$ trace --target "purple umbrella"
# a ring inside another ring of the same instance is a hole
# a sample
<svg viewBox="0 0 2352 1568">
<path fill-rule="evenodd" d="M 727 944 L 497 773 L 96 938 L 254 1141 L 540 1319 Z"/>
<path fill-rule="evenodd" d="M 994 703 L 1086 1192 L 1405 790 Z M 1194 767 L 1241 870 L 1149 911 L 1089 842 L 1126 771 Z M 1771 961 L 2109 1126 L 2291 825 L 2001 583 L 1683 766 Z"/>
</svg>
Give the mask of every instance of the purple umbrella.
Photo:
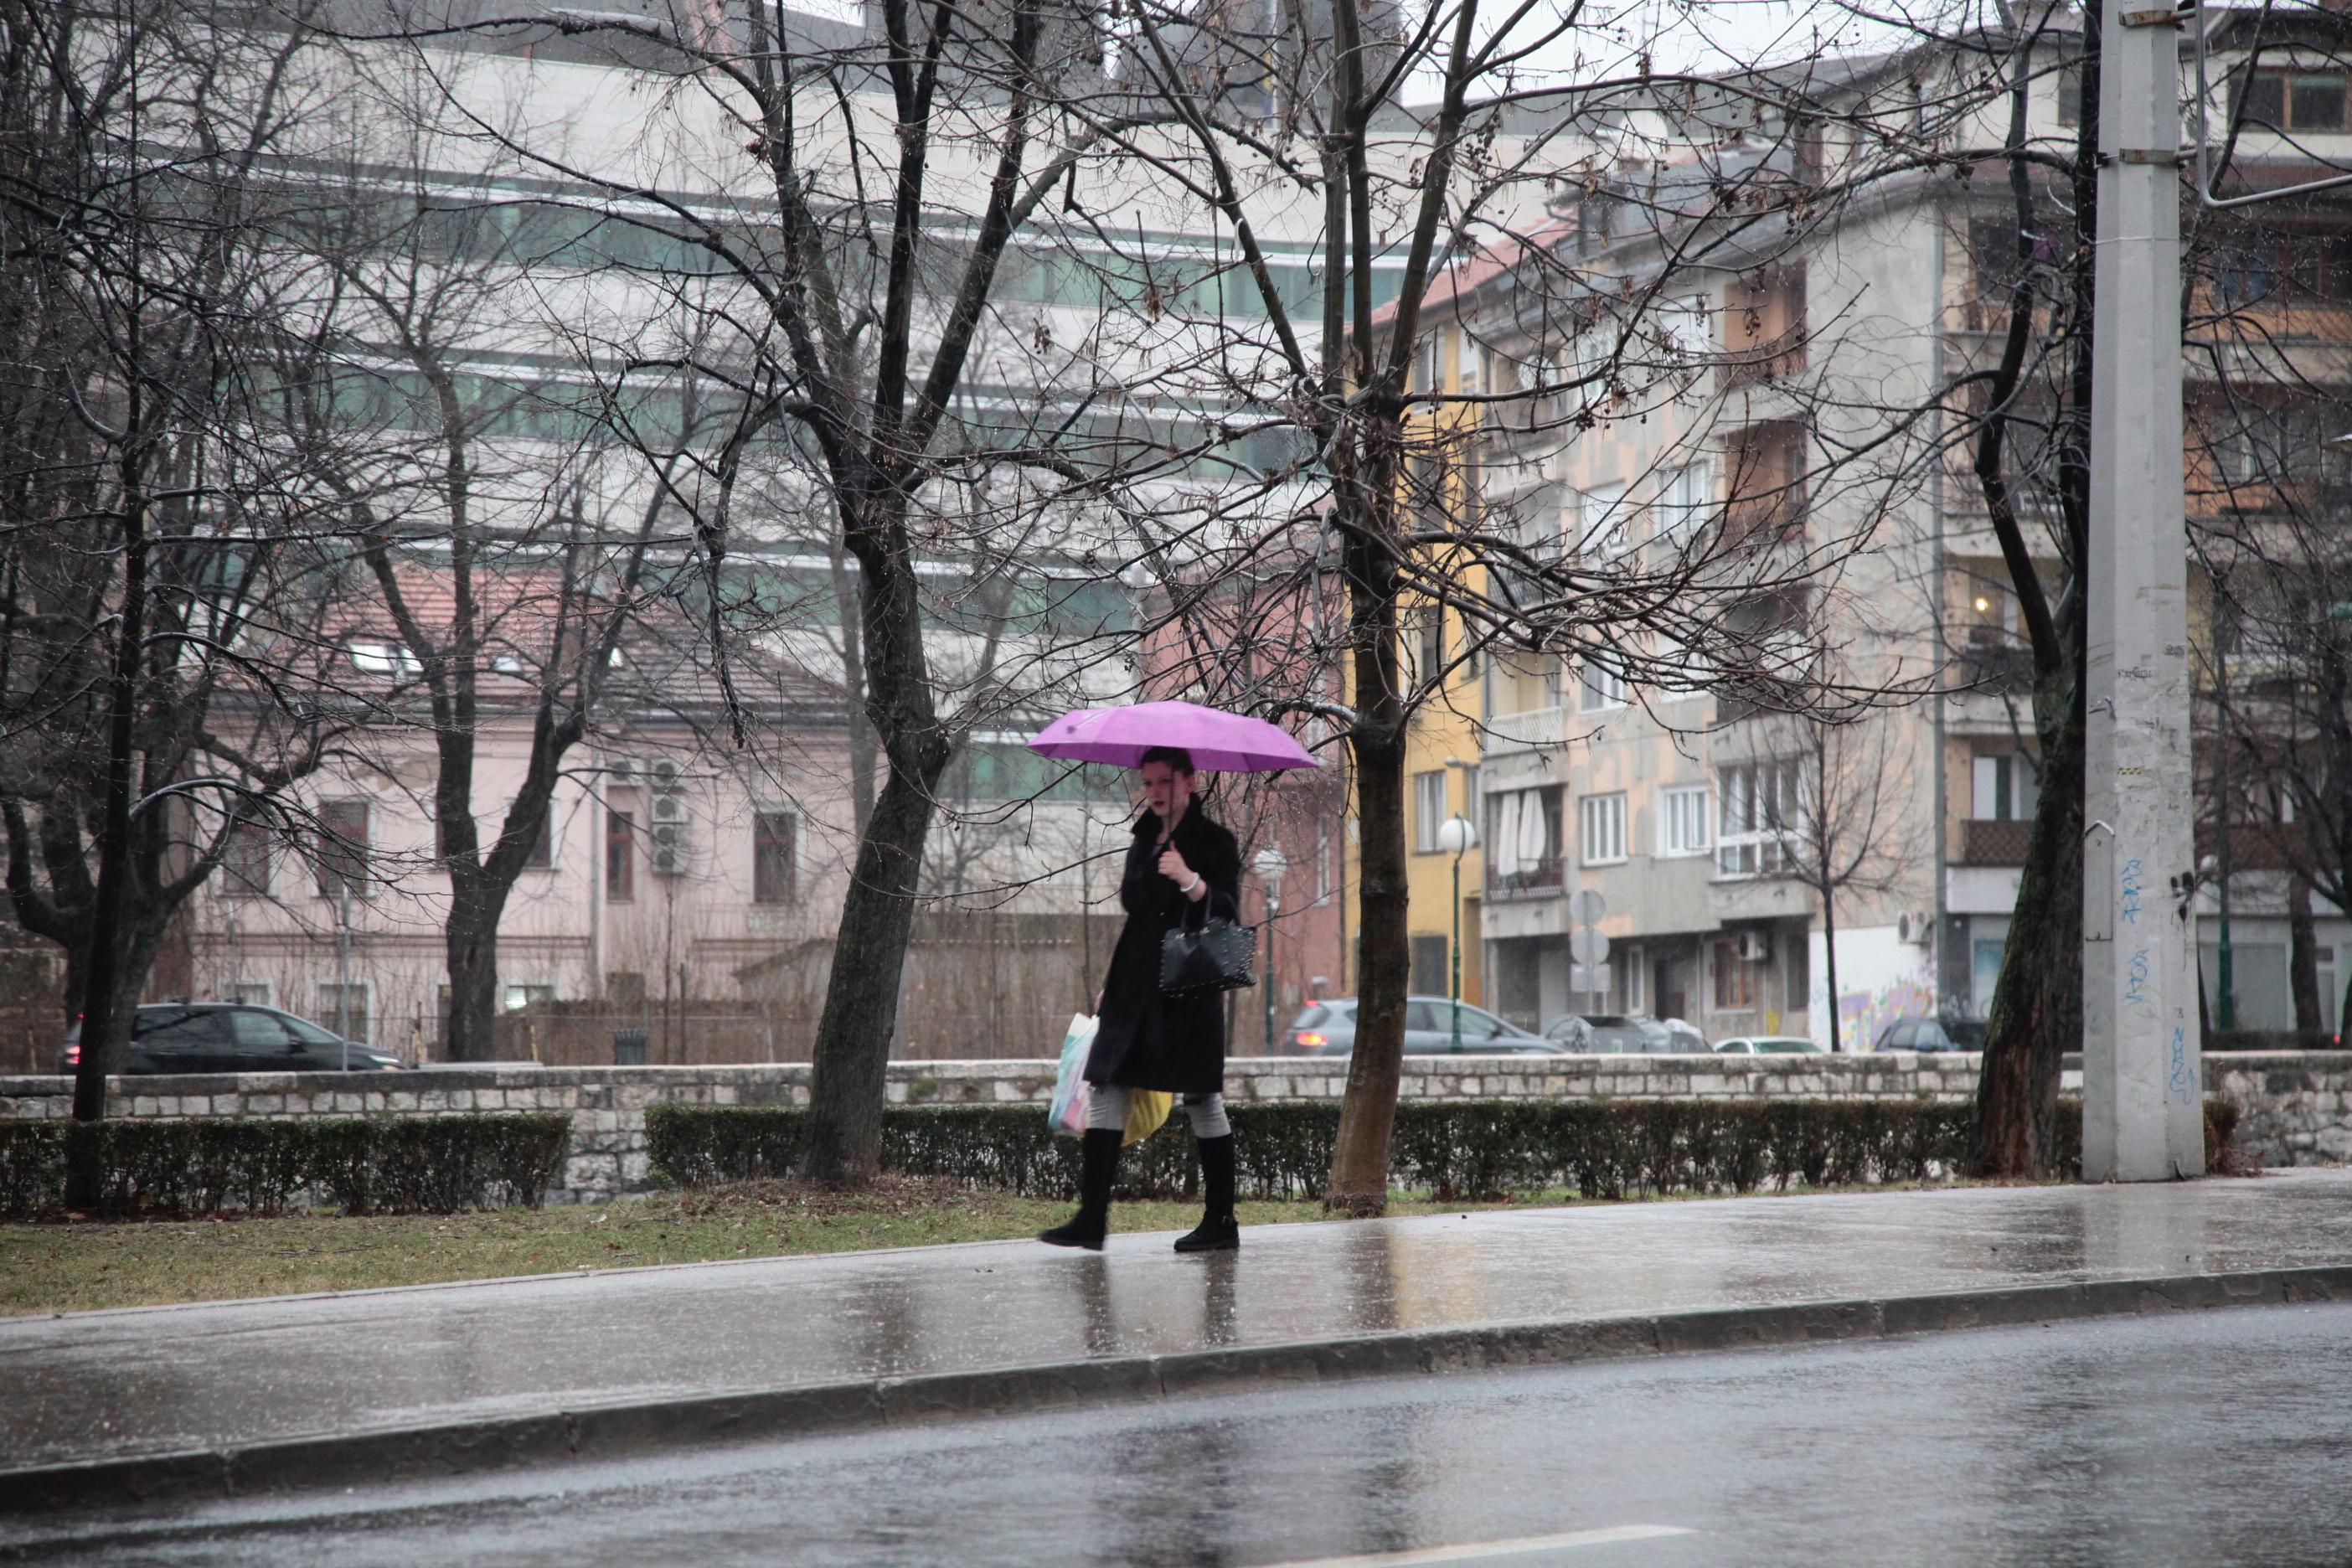
<svg viewBox="0 0 2352 1568">
<path fill-rule="evenodd" d="M 1156 746 L 1183 747 L 1202 771 L 1274 772 L 1320 765 L 1287 731 L 1266 721 L 1173 700 L 1075 710 L 1057 719 L 1026 743 L 1034 752 L 1058 759 L 1135 767 L 1147 749 Z"/>
</svg>

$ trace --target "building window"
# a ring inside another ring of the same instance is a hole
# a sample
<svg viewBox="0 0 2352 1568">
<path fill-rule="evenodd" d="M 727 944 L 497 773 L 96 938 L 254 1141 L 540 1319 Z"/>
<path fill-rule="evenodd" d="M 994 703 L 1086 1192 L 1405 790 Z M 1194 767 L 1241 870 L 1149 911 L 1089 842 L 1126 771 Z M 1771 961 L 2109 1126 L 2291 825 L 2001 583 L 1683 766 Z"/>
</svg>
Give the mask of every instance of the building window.
<svg viewBox="0 0 2352 1568">
<path fill-rule="evenodd" d="M 1718 1011 L 1749 1011 L 1758 1005 L 1759 976 L 1762 963 L 1742 959 L 1736 940 L 1718 940 L 1710 944 L 1714 1008 Z"/>
<path fill-rule="evenodd" d="M 1591 866 L 1619 863 L 1626 859 L 1626 795 L 1622 792 L 1583 796 L 1580 803 L 1580 856 L 1582 865 Z"/>
<path fill-rule="evenodd" d="M 2241 76 L 2240 112 L 2245 121 L 2278 129 L 2306 132 L 2340 131 L 2347 126 L 2347 73 L 2341 69 L 2311 69 L 2300 68 L 2269 68 Z"/>
<path fill-rule="evenodd" d="M 503 1010 L 511 1013 L 549 1006 L 556 1000 L 556 988 L 552 984 L 517 983 L 507 984 L 503 989 Z"/>
<path fill-rule="evenodd" d="M 635 866 L 634 814 L 628 811 L 607 809 L 604 844 L 605 864 L 605 895 L 608 902 L 628 902 L 634 899 Z"/>
<path fill-rule="evenodd" d="M 1663 349 L 1683 360 L 1698 360 L 1709 354 L 1714 345 L 1706 295 L 1699 294 L 1659 300 L 1653 309 L 1655 334 Z"/>
<path fill-rule="evenodd" d="M 552 868 L 554 804 L 551 798 L 541 815 L 538 829 L 530 849 L 524 862 L 525 868 L 544 869 Z"/>
<path fill-rule="evenodd" d="M 315 855 L 317 891 L 323 896 L 339 898 L 347 887 L 353 895 L 364 895 L 367 889 L 371 804 L 359 800 L 323 801 L 318 808 Z"/>
<path fill-rule="evenodd" d="M 1712 470 L 1705 462 L 1686 465 L 1665 478 L 1655 510 L 1655 529 L 1661 542 L 1678 550 L 1697 532 L 1707 515 L 1713 498 Z"/>
<path fill-rule="evenodd" d="M 764 811 L 755 814 L 753 835 L 753 900 L 760 904 L 778 904 L 789 901 L 793 894 L 796 818 L 791 813 Z"/>
<path fill-rule="evenodd" d="M 231 826 L 222 857 L 223 896 L 239 898 L 259 898 L 268 896 L 273 847 L 269 824 L 241 816 Z"/>
<path fill-rule="evenodd" d="M 1571 523 L 1572 550 L 1579 554 L 1606 557 L 1621 553 L 1630 542 L 1632 509 L 1625 503 L 1626 486 L 1619 482 L 1591 487 L 1582 494 L 1579 514 Z"/>
<path fill-rule="evenodd" d="M 1446 817 L 1446 780 L 1443 769 L 1414 773 L 1412 781 L 1415 843 L 1416 853 L 1429 854 L 1439 852 L 1438 830 Z"/>
<path fill-rule="evenodd" d="M 2039 800 L 2039 774 L 2033 760 L 2021 754 L 2000 756 L 1979 756 L 1973 759 L 1971 816 L 1979 820 L 2031 820 Z"/>
<path fill-rule="evenodd" d="M 1588 713 L 1624 707 L 1629 700 L 1628 685 L 1622 671 L 1589 656 L 1582 663 L 1579 705 L 1580 711 Z"/>
<path fill-rule="evenodd" d="M 1785 862 L 1784 837 L 1799 824 L 1799 766 L 1794 761 L 1769 761 L 1724 766 L 1717 774 L 1718 826 L 1717 852 L 1718 875 L 1726 879 L 1778 873 Z"/>
<path fill-rule="evenodd" d="M 316 990 L 316 1021 L 327 1029 L 355 1044 L 368 1041 L 370 1026 L 368 986 L 362 981 L 345 984 L 334 983 L 320 984 Z"/>
<path fill-rule="evenodd" d="M 1423 681 L 1434 681 L 1442 676 L 1445 662 L 1445 645 L 1444 611 L 1441 604 L 1422 606 L 1418 616 L 1419 674 Z"/>
<path fill-rule="evenodd" d="M 1662 858 L 1696 857 L 1706 853 L 1713 847 L 1710 791 L 1704 785 L 1666 789 L 1660 792 L 1657 855 Z"/>
<path fill-rule="evenodd" d="M 1622 950 L 1622 957 L 1616 961 L 1623 1001 L 1622 1011 L 1633 1015 L 1645 1015 L 1649 1009 L 1646 993 L 1647 966 L 1645 948 L 1639 944 L 1630 944 Z"/>
<path fill-rule="evenodd" d="M 422 663 L 402 642 L 355 638 L 347 645 L 347 653 L 353 669 L 360 674 L 383 678 L 415 679 L 422 674 Z"/>
</svg>

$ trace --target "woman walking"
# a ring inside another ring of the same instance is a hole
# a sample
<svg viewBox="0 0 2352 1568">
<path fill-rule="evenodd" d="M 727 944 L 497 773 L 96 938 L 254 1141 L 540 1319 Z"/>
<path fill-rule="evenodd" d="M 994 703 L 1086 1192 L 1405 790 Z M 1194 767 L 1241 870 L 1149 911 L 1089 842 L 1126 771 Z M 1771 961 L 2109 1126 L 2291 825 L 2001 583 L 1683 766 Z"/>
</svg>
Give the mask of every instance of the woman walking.
<svg viewBox="0 0 2352 1568">
<path fill-rule="evenodd" d="M 1172 998 L 1159 989 L 1162 938 L 1181 923 L 1198 925 L 1212 917 L 1237 920 L 1241 867 L 1238 845 L 1230 832 L 1206 816 L 1193 797 L 1195 773 L 1191 754 L 1181 748 L 1155 747 L 1144 752 L 1138 765 L 1146 802 L 1126 859 L 1119 897 L 1129 917 L 1114 952 L 1098 1007 L 1099 1024 L 1085 1074 L 1091 1089 L 1082 1154 L 1080 1208 L 1071 1221 L 1040 1234 L 1045 1243 L 1100 1250 L 1107 1234 L 1109 1203 L 1131 1089 L 1162 1090 L 1180 1096 L 1196 1135 L 1203 1175 L 1204 1212 L 1201 1226 L 1174 1243 L 1179 1253 L 1237 1248 L 1234 1139 L 1221 1094 L 1224 1063 L 1223 996 L 1213 991 Z"/>
</svg>

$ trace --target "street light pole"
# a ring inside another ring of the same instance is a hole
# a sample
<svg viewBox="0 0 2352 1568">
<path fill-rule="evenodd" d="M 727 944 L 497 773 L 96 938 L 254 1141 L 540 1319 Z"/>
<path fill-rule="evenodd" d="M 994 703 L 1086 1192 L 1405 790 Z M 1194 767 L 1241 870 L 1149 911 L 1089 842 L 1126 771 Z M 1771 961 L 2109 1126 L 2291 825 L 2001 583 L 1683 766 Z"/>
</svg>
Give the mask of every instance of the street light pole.
<svg viewBox="0 0 2352 1568">
<path fill-rule="evenodd" d="M 2103 0 L 2088 584 L 2084 875 L 2084 1177 L 2087 1180 L 2159 1180 L 2203 1173 L 2201 1023 L 2195 1005 L 2194 894 L 2179 284 L 2179 68 L 2176 12 L 2127 0 Z"/>
<path fill-rule="evenodd" d="M 1263 980 L 1265 1024 L 1265 1056 L 1274 1056 L 1276 991 L 1274 957 L 1275 922 L 1279 908 L 1279 890 L 1287 862 L 1282 851 L 1270 844 L 1254 857 L 1253 864 L 1260 879 L 1266 903 L 1265 974 Z"/>
<path fill-rule="evenodd" d="M 1437 828 L 1437 847 L 1452 855 L 1452 913 L 1451 971 L 1452 1053 L 1461 1053 L 1461 971 L 1462 967 L 1460 879 L 1462 856 L 1478 841 L 1475 827 L 1466 817 L 1457 812 Z"/>
</svg>

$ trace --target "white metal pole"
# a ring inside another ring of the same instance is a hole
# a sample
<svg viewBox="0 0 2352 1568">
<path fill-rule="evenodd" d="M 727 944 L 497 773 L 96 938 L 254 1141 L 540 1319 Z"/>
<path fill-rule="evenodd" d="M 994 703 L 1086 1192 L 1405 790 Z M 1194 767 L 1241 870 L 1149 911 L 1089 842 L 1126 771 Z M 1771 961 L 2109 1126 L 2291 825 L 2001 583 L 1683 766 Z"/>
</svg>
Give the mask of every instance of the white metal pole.
<svg viewBox="0 0 2352 1568">
<path fill-rule="evenodd" d="M 2191 920 L 2194 890 L 2180 339 L 2179 60 L 2175 13 L 2140 0 L 2103 0 L 2088 613 L 2084 941 L 2084 1173 L 2086 1180 L 2159 1180 L 2203 1173 L 2201 1046 Z"/>
<path fill-rule="evenodd" d="M 351 887 L 350 878 L 346 875 L 341 880 L 339 898 L 340 920 L 341 924 L 338 983 L 337 1031 L 339 1038 L 339 1069 L 348 1071 L 350 964 L 352 931 Z"/>
</svg>

